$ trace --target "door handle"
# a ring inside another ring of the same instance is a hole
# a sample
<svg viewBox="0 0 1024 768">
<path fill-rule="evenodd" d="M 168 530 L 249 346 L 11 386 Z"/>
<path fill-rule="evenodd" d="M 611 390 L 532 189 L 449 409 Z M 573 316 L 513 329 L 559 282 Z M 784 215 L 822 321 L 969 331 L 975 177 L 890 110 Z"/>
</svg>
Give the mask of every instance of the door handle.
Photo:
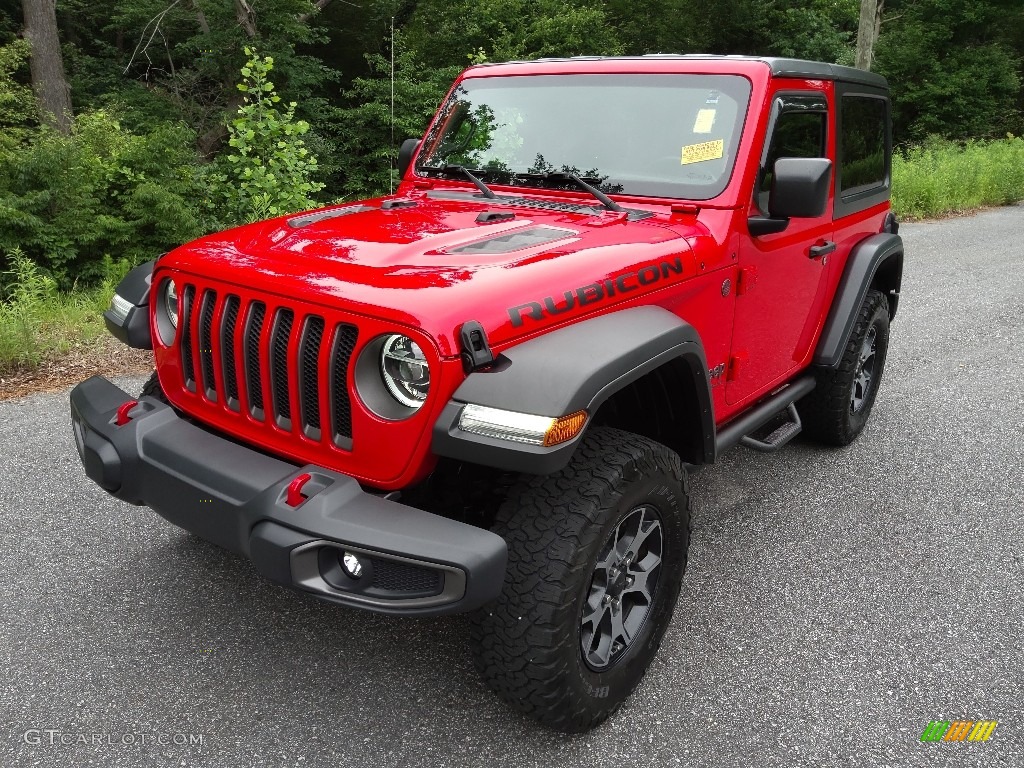
<svg viewBox="0 0 1024 768">
<path fill-rule="evenodd" d="M 820 258 L 835 251 L 836 249 L 836 243 L 832 241 L 825 241 L 821 243 L 810 247 L 809 250 L 809 258 L 814 259 Z"/>
</svg>

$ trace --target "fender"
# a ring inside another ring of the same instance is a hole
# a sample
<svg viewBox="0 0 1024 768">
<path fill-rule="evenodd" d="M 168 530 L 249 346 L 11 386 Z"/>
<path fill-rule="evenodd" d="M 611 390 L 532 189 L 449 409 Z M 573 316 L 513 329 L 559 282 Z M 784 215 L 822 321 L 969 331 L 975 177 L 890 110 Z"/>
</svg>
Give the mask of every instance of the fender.
<svg viewBox="0 0 1024 768">
<path fill-rule="evenodd" d="M 700 337 L 692 326 L 662 307 L 651 306 L 631 308 L 591 318 L 526 341 L 505 350 L 492 367 L 470 374 L 455 392 L 434 426 L 432 448 L 436 455 L 530 474 L 546 474 L 560 470 L 568 463 L 584 432 L 571 441 L 548 448 L 463 432 L 457 427 L 463 405 L 469 404 L 556 418 L 585 409 L 590 418 L 611 395 L 654 369 L 671 362 L 682 363 L 694 378 L 703 435 L 703 450 L 707 463 L 713 462 L 715 451 L 715 428 L 706 360 Z"/>
<path fill-rule="evenodd" d="M 121 281 L 117 287 L 110 307 L 103 314 L 106 326 L 112 335 L 130 347 L 141 349 L 153 349 L 148 309 L 152 274 L 155 263 L 153 259 L 132 269 Z"/>
<path fill-rule="evenodd" d="M 833 369 L 838 366 L 862 305 L 869 289 L 875 287 L 887 294 L 890 310 L 890 319 L 895 318 L 901 286 L 904 256 L 902 239 L 896 234 L 881 233 L 865 239 L 853 249 L 847 263 L 822 332 L 814 358 L 814 365 Z"/>
</svg>

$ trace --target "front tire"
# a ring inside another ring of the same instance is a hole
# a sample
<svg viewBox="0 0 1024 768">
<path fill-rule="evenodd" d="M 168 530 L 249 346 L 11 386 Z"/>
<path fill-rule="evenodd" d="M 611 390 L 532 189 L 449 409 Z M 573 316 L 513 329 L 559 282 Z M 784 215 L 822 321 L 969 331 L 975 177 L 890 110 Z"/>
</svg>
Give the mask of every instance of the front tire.
<svg viewBox="0 0 1024 768">
<path fill-rule="evenodd" d="M 509 562 L 502 595 L 473 617 L 473 661 L 487 684 L 507 702 L 551 728 L 578 733 L 596 726 L 618 709 L 638 685 L 656 653 L 673 613 L 686 565 L 690 519 L 686 477 L 677 454 L 651 440 L 614 429 L 590 429 L 568 466 L 558 474 L 522 478 L 499 509 L 495 528 L 509 543 Z"/>
</svg>

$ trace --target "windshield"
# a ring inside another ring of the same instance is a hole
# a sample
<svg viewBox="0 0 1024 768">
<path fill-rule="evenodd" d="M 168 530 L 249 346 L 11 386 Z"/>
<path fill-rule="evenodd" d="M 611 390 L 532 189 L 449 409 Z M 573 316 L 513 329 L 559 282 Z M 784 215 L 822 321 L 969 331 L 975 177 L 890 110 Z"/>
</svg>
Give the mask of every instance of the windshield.
<svg viewBox="0 0 1024 768">
<path fill-rule="evenodd" d="M 740 76 L 659 74 L 600 75 L 576 74 L 470 78 L 459 84 L 446 103 L 417 160 L 416 170 L 424 174 L 458 165 L 482 177 L 488 183 L 575 187 L 564 178 L 566 173 L 574 174 L 606 193 L 704 200 L 717 196 L 728 186 L 750 94 L 750 83 Z"/>
</svg>

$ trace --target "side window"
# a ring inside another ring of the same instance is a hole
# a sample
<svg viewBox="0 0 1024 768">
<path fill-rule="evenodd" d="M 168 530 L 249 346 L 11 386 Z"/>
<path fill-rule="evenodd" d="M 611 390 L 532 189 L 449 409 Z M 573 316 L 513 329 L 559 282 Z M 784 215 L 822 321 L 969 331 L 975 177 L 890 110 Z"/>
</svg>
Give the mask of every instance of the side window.
<svg viewBox="0 0 1024 768">
<path fill-rule="evenodd" d="M 840 192 L 843 196 L 885 186 L 887 178 L 887 161 L 886 136 L 887 114 L 885 99 L 862 96 L 844 95 L 841 100 L 840 159 Z"/>
<path fill-rule="evenodd" d="M 827 157 L 826 146 L 827 116 L 826 112 L 802 111 L 784 111 L 779 115 L 773 130 L 757 190 L 757 202 L 761 211 L 767 213 L 775 161 L 782 157 L 792 158 Z"/>
</svg>

